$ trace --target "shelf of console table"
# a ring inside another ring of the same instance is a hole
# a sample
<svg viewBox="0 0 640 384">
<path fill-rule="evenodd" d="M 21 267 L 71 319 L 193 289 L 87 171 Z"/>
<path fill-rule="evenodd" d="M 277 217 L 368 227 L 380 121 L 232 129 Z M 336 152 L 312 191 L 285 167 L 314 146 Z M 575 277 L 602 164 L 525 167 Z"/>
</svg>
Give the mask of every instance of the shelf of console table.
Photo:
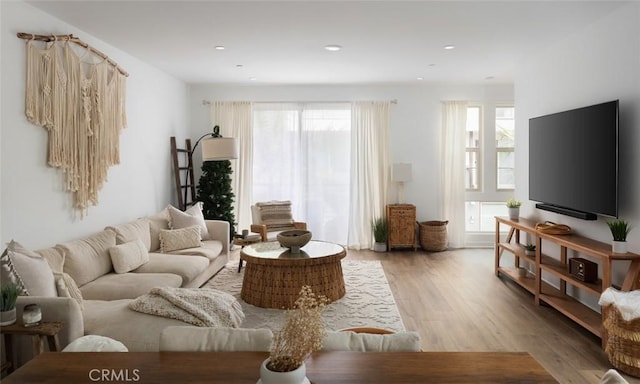
<svg viewBox="0 0 640 384">
<path fill-rule="evenodd" d="M 574 234 L 564 235 L 552 235 L 543 233 L 535 229 L 536 222 L 523 218 L 512 220 L 502 217 L 496 217 L 495 248 L 495 275 L 502 275 L 533 294 L 536 305 L 544 302 L 603 340 L 604 345 L 605 335 L 602 323 L 602 315 L 567 294 L 567 285 L 572 286 L 595 297 L 599 297 L 602 292 L 611 285 L 611 272 L 613 262 L 626 260 L 632 262 L 622 285 L 622 290 L 629 290 L 637 286 L 640 273 L 640 255 L 629 252 L 622 254 L 613 254 L 609 244 Z M 584 282 L 569 273 L 569 249 L 600 262 L 600 278 L 594 282 Z M 535 257 L 525 255 L 521 237 L 522 232 L 534 239 L 536 246 Z M 526 277 L 519 276 L 518 269 L 523 261 L 534 265 L 534 273 L 528 272 Z M 514 267 L 501 265 L 501 257 L 505 251 L 514 255 Z M 553 255 L 543 250 L 544 244 L 554 244 L 561 249 Z M 545 281 L 543 275 L 553 276 L 559 280 L 559 287 L 555 287 Z M 501 240 L 500 225 L 505 225 L 510 228 L 505 241 Z"/>
</svg>

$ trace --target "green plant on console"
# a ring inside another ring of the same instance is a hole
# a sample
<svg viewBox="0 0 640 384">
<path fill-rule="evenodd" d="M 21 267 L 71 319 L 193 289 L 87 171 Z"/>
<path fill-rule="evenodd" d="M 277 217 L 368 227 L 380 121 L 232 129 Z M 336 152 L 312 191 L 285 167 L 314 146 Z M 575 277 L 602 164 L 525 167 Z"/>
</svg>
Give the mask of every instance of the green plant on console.
<svg viewBox="0 0 640 384">
<path fill-rule="evenodd" d="M 526 243 L 528 244 L 524 245 L 524 249 L 528 251 L 535 251 L 536 249 L 536 245 L 531 243 Z"/>
<path fill-rule="evenodd" d="M 15 308 L 16 301 L 19 294 L 19 289 L 15 283 L 9 283 L 1 287 L 0 294 L 0 312 L 4 312 L 9 311 Z"/>
<path fill-rule="evenodd" d="M 384 217 L 380 217 L 373 220 L 372 224 L 372 228 L 374 236 L 375 242 L 381 243 L 386 242 L 388 234 L 388 230 L 387 223 L 386 219 Z"/>
<path fill-rule="evenodd" d="M 616 219 L 618 220 L 607 221 L 607 224 L 611 232 L 614 241 L 618 241 L 625 242 L 628 234 L 632 228 L 630 224 L 626 221 L 621 219 Z"/>
<path fill-rule="evenodd" d="M 508 208 L 518 208 L 521 206 L 521 202 L 513 198 L 507 200 L 506 205 Z"/>
</svg>

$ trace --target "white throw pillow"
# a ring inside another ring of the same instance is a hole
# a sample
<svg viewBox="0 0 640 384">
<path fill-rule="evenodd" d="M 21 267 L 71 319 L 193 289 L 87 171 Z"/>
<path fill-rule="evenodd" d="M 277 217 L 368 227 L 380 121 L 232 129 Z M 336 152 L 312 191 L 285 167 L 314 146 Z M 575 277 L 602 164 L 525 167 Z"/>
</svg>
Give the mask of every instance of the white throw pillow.
<svg viewBox="0 0 640 384">
<path fill-rule="evenodd" d="M 71 276 L 66 273 L 54 273 L 56 281 L 56 285 L 58 297 L 69 297 L 75 300 L 79 305 L 82 311 L 84 308 L 84 304 L 82 295 L 77 285 Z"/>
<path fill-rule="evenodd" d="M 172 230 L 160 230 L 160 249 L 163 254 L 171 251 L 202 246 L 200 226 L 195 225 L 190 227 Z"/>
<path fill-rule="evenodd" d="M 167 208 L 169 215 L 169 224 L 171 229 L 179 229 L 189 227 L 195 225 L 199 225 L 201 232 L 201 239 L 205 240 L 209 239 L 209 234 L 202 211 L 202 202 L 197 202 L 191 207 L 183 212 L 176 208 L 170 205 Z"/>
<path fill-rule="evenodd" d="M 109 251 L 114 269 L 116 273 L 126 273 L 139 267 L 149 261 L 149 256 L 146 245 L 144 244 L 142 240 L 138 239 L 127 243 L 114 246 L 109 249 Z"/>
<path fill-rule="evenodd" d="M 107 337 L 96 335 L 85 335 L 75 340 L 66 346 L 61 352 L 128 352 L 127 347 L 122 343 L 116 340 Z"/>
<path fill-rule="evenodd" d="M 55 281 L 53 273 L 47 261 L 40 255 L 25 248 L 17 242 L 11 240 L 7 245 L 7 247 L 0 257 L 0 280 L 4 284 L 11 281 L 17 285 L 21 295 L 53 297 L 57 296 Z"/>
</svg>

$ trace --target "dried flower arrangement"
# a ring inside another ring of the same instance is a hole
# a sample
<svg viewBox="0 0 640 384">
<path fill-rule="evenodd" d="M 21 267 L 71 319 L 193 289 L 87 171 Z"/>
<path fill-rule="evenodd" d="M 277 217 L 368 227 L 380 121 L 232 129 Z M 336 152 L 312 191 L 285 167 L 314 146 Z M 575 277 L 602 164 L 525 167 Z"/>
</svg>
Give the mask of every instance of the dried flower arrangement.
<svg viewBox="0 0 640 384">
<path fill-rule="evenodd" d="M 287 372 L 295 370 L 303 364 L 305 359 L 312 353 L 322 348 L 322 343 L 326 333 L 325 325 L 322 315 L 329 299 L 322 295 L 315 296 L 310 286 L 304 285 L 301 289 L 299 298 L 295 301 L 294 308 L 286 312 L 284 326 L 280 331 L 275 333 L 270 354 L 270 360 L 267 366 L 270 370 L 278 372 Z"/>
</svg>

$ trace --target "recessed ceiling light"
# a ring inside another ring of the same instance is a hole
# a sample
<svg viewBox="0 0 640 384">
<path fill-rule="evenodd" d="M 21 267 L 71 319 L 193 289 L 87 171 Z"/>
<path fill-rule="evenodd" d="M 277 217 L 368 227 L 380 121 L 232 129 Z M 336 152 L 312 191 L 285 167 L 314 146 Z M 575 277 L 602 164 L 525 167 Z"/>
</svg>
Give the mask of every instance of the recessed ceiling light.
<svg viewBox="0 0 640 384">
<path fill-rule="evenodd" d="M 240 68 L 244 66 L 241 64 L 236 64 L 236 67 Z"/>
<path fill-rule="evenodd" d="M 485 80 L 490 80 L 494 79 L 494 76 L 489 76 L 485 77 Z"/>
<path fill-rule="evenodd" d="M 225 46 L 220 45 L 213 47 L 217 50 L 224 50 L 225 48 Z"/>
<path fill-rule="evenodd" d="M 453 45 L 445 45 L 443 48 L 446 50 L 451 50 L 455 48 L 455 46 Z"/>
<path fill-rule="evenodd" d="M 420 80 L 424 80 L 424 78 L 422 77 L 418 77 L 415 79 L 422 81 Z"/>
<path fill-rule="evenodd" d="M 338 45 L 327 45 L 323 48 L 326 50 L 331 51 L 340 51 L 342 48 L 342 46 Z"/>
<path fill-rule="evenodd" d="M 258 80 L 257 79 L 256 77 L 250 77 L 249 80 L 254 81 Z"/>
<path fill-rule="evenodd" d="M 429 65 L 428 63 L 428 67 L 433 67 L 436 65 L 434 63 L 430 63 Z"/>
</svg>

